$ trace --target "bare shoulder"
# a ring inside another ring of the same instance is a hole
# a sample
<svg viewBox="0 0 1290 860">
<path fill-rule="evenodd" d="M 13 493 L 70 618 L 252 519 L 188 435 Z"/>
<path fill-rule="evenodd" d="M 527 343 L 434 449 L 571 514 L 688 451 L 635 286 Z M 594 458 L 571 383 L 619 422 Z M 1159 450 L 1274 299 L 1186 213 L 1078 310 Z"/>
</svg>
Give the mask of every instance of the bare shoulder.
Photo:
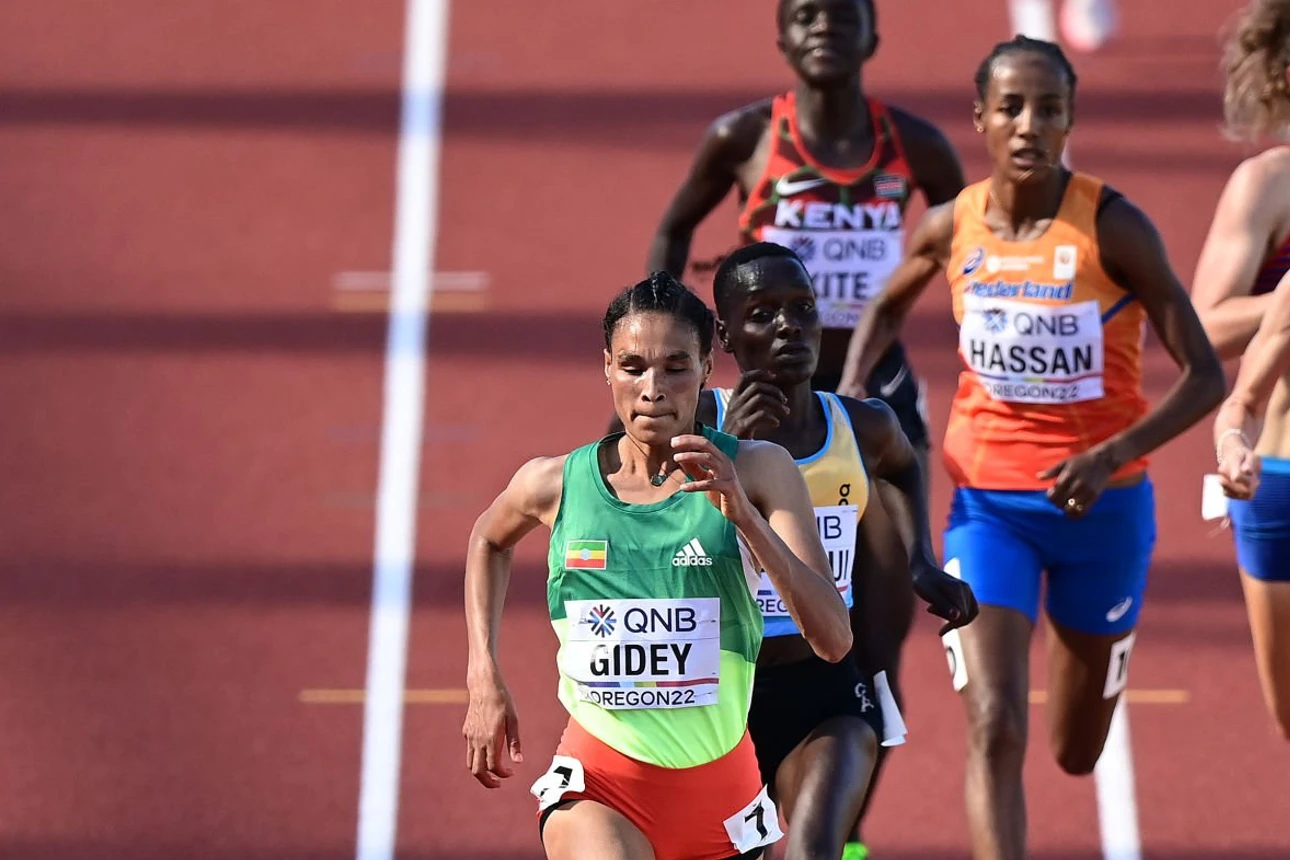
<svg viewBox="0 0 1290 860">
<path fill-rule="evenodd" d="M 1165 254 L 1164 241 L 1153 219 L 1131 199 L 1107 185 L 1103 189 L 1103 196 L 1096 215 L 1096 242 L 1104 264 L 1113 277 L 1117 276 L 1115 269 L 1123 263 L 1131 263 L 1155 258 Z"/>
<path fill-rule="evenodd" d="M 890 114 L 900 136 L 900 140 L 907 152 L 932 157 L 948 157 L 957 159 L 955 151 L 948 138 L 939 127 L 930 121 L 899 107 L 887 105 L 887 109 Z"/>
<path fill-rule="evenodd" d="M 1276 146 L 1245 159 L 1233 170 L 1232 179 L 1236 181 L 1254 183 L 1265 183 L 1269 182 L 1290 183 L 1290 147 Z"/>
<path fill-rule="evenodd" d="M 950 200 L 928 208 L 924 214 L 921 224 L 925 229 L 943 233 L 948 237 L 952 233 L 956 200 Z"/>
<path fill-rule="evenodd" d="M 719 116 L 709 125 L 705 138 L 705 147 L 718 154 L 729 164 L 740 164 L 751 158 L 770 120 L 773 99 L 768 98 L 733 110 Z"/>
<path fill-rule="evenodd" d="M 568 454 L 533 458 L 521 465 L 512 478 L 506 490 L 512 504 L 524 513 L 545 521 L 551 519 L 558 508 L 563 490 L 563 472 Z"/>
<path fill-rule="evenodd" d="M 1138 205 L 1109 185 L 1103 185 L 1102 200 L 1099 206 L 1096 219 L 1099 241 L 1115 238 L 1115 232 L 1119 230 L 1129 230 L 1140 236 L 1144 232 L 1154 233 L 1155 229 L 1154 224 L 1150 218 Z"/>
<path fill-rule="evenodd" d="M 763 130 L 769 121 L 772 113 L 773 98 L 766 98 L 739 107 L 718 116 L 711 126 L 714 131 L 718 131 L 727 136 L 736 135 L 742 131 L 755 130 Z"/>
<path fill-rule="evenodd" d="M 838 394 L 839 401 L 847 412 L 858 448 L 867 465 L 882 460 L 885 455 L 892 450 L 892 446 L 899 444 L 904 431 L 894 410 L 885 402 L 876 398 L 858 399 Z"/>
<path fill-rule="evenodd" d="M 1130 292 L 1139 293 L 1144 286 L 1142 275 L 1147 272 L 1158 272 L 1163 264 L 1167 269 L 1167 256 L 1162 238 L 1151 218 L 1131 200 L 1107 186 L 1103 190 L 1103 199 L 1096 216 L 1096 242 L 1102 265 L 1106 272 L 1119 286 Z"/>
<path fill-rule="evenodd" d="M 914 240 L 915 250 L 924 252 L 931 249 L 947 254 L 953 239 L 955 200 L 949 200 L 943 203 L 928 208 L 918 226 Z"/>
<path fill-rule="evenodd" d="M 741 480 L 764 481 L 773 481 L 787 469 L 796 469 L 796 464 L 789 452 L 778 444 L 764 440 L 742 440 L 738 442 L 735 464 Z"/>
<path fill-rule="evenodd" d="M 735 460 L 735 468 L 740 483 L 750 501 L 766 516 L 769 510 L 793 506 L 794 486 L 800 487 L 800 495 L 810 501 L 797 465 L 789 452 L 778 444 L 764 440 L 740 440 Z"/>
<path fill-rule="evenodd" d="M 939 127 L 930 121 L 901 107 L 888 103 L 884 103 L 886 109 L 892 117 L 903 138 L 907 136 L 916 136 L 927 139 L 946 140 Z"/>
<path fill-rule="evenodd" d="M 886 436 L 893 427 L 900 428 L 899 420 L 892 407 L 880 399 L 873 397 L 859 399 L 843 395 L 836 395 L 847 412 L 857 436 L 868 433 Z"/>
<path fill-rule="evenodd" d="M 1290 147 L 1277 146 L 1245 159 L 1234 169 L 1223 192 L 1224 202 L 1229 208 L 1252 210 L 1256 218 L 1261 214 L 1271 221 L 1285 221 L 1290 210 Z"/>
</svg>

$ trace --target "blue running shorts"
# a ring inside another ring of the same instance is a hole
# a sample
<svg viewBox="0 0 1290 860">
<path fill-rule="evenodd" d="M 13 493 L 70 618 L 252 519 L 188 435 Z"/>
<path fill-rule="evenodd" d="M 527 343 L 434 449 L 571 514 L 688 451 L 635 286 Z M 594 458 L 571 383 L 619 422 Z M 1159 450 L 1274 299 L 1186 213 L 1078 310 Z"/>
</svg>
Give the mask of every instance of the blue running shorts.
<svg viewBox="0 0 1290 860">
<path fill-rule="evenodd" d="M 970 584 L 979 604 L 1017 609 L 1034 623 L 1037 619 L 1042 574 L 1047 573 L 1045 608 L 1051 619 L 1072 630 L 1095 635 L 1119 635 L 1134 628 L 1140 611 L 1156 535 L 1153 485 L 1145 478 L 1139 485 L 1105 490 L 1082 519 L 1070 519 L 1040 491 L 1007 491 L 958 488 L 955 492 L 943 545 L 947 569 Z"/>
</svg>

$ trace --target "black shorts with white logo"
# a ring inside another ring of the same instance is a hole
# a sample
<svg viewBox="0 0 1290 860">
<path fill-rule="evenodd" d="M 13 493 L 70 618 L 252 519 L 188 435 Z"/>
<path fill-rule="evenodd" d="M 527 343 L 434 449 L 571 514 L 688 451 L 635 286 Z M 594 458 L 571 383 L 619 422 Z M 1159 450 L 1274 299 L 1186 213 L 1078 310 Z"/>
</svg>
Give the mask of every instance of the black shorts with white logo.
<svg viewBox="0 0 1290 860">
<path fill-rule="evenodd" d="M 903 345 L 897 342 L 890 347 L 877 363 L 865 383 L 866 395 L 884 401 L 892 408 L 904 432 L 915 447 L 929 447 L 930 437 L 922 385 L 909 364 Z M 813 389 L 832 392 L 836 391 L 841 379 L 840 373 L 831 373 L 819 370 L 812 379 Z"/>
<path fill-rule="evenodd" d="M 798 662 L 757 669 L 748 721 L 749 730 L 756 752 L 763 781 L 775 796 L 775 775 L 782 761 L 823 722 L 839 716 L 854 716 L 862 719 L 871 726 L 880 742 L 884 737 L 883 713 L 872 676 L 862 671 L 851 656 L 832 664 L 814 655 Z"/>
</svg>

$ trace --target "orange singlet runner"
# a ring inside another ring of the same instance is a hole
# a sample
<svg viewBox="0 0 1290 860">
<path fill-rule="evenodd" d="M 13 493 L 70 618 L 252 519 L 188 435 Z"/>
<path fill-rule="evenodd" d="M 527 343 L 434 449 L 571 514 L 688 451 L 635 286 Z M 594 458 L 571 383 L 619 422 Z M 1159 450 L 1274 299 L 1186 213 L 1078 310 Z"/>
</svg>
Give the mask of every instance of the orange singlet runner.
<svg viewBox="0 0 1290 860">
<path fill-rule="evenodd" d="M 1084 174 L 1071 176 L 1059 212 L 1046 232 L 1036 240 L 1015 242 L 998 239 L 984 221 L 990 181 L 979 182 L 964 190 L 955 205 L 953 241 L 947 271 L 952 293 L 954 317 L 960 326 L 960 355 L 965 365 L 950 411 L 943 457 L 957 485 L 986 489 L 1031 490 L 1048 486 L 1038 473 L 1117 434 L 1141 418 L 1148 408 L 1140 387 L 1144 308 L 1102 270 L 1096 238 L 1096 215 L 1104 183 Z M 1146 470 L 1144 458 L 1128 463 L 1112 477 L 1113 482 Z"/>
<path fill-rule="evenodd" d="M 1070 175 L 1060 208 L 1043 235 L 1031 241 L 1000 240 L 984 220 L 990 188 L 989 180 L 967 187 L 955 202 L 953 236 L 947 272 L 960 334 L 959 351 L 964 367 L 950 413 L 942 456 L 956 487 L 944 541 L 946 568 L 968 581 L 981 604 L 1012 608 L 1037 621 L 1041 575 L 1047 573 L 1046 609 L 1051 618 L 1069 629 L 1096 635 L 1119 635 L 1136 626 L 1155 540 L 1154 494 L 1143 457 L 1125 464 L 1084 516 L 1073 520 L 1049 500 L 1041 473 L 1113 436 L 1138 421 L 1148 409 L 1140 388 L 1144 307 L 1102 269 L 1097 238 L 1097 212 L 1107 196 L 1102 181 L 1083 174 Z M 1123 683 L 1132 637 L 1127 639 L 1107 689 Z"/>
</svg>

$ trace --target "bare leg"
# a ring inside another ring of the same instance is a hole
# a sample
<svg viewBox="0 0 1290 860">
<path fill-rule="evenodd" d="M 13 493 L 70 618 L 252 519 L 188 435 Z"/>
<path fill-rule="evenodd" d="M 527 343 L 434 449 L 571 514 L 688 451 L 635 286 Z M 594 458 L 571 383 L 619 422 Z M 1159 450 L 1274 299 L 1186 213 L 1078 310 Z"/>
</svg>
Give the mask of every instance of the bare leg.
<svg viewBox="0 0 1290 860">
<path fill-rule="evenodd" d="M 852 627 L 856 642 L 855 657 L 864 673 L 885 671 L 897 705 L 903 709 L 904 702 L 900 687 L 899 672 L 903 647 L 912 625 L 915 598 L 909 576 L 907 550 L 875 491 L 861 521 L 857 535 L 855 607 L 852 612 Z M 862 823 L 877 786 L 878 776 L 891 750 L 879 746 L 877 762 L 849 841 L 861 842 Z M 925 445 L 915 449 L 924 465 L 925 477 L 927 452 Z"/>
<path fill-rule="evenodd" d="M 1092 772 L 1101 754 L 1119 695 L 1118 690 L 1108 698 L 1105 694 L 1109 673 L 1127 674 L 1128 653 L 1120 656 L 1114 646 L 1132 634 L 1099 635 L 1076 632 L 1053 621 L 1050 616 L 1051 632 L 1048 641 L 1049 700 L 1047 710 L 1050 748 L 1057 763 L 1069 775 L 1085 775 Z"/>
<path fill-rule="evenodd" d="M 872 728 L 860 718 L 845 716 L 831 719 L 820 725 L 787 756 L 778 769 L 775 778 L 777 793 L 788 827 L 784 848 L 775 853 L 786 860 L 837 860 L 869 788 L 878 748 L 878 740 Z"/>
<path fill-rule="evenodd" d="M 654 860 L 654 851 L 644 834 L 622 814 L 602 804 L 588 800 L 579 800 L 550 814 L 543 829 L 542 838 L 548 860 Z"/>
<path fill-rule="evenodd" d="M 961 694 L 967 710 L 968 740 L 966 779 L 966 804 L 974 856 L 978 860 L 1021 860 L 1025 856 L 1026 814 L 1022 772 L 1028 732 L 1029 642 L 1034 627 L 1026 616 L 1017 610 L 986 605 L 972 623 L 959 630 L 968 680 Z"/>
<path fill-rule="evenodd" d="M 1242 571 L 1241 578 L 1254 647 L 1256 664 L 1267 708 L 1283 738 L 1290 741 L 1290 582 L 1272 582 L 1255 579 Z"/>
</svg>

